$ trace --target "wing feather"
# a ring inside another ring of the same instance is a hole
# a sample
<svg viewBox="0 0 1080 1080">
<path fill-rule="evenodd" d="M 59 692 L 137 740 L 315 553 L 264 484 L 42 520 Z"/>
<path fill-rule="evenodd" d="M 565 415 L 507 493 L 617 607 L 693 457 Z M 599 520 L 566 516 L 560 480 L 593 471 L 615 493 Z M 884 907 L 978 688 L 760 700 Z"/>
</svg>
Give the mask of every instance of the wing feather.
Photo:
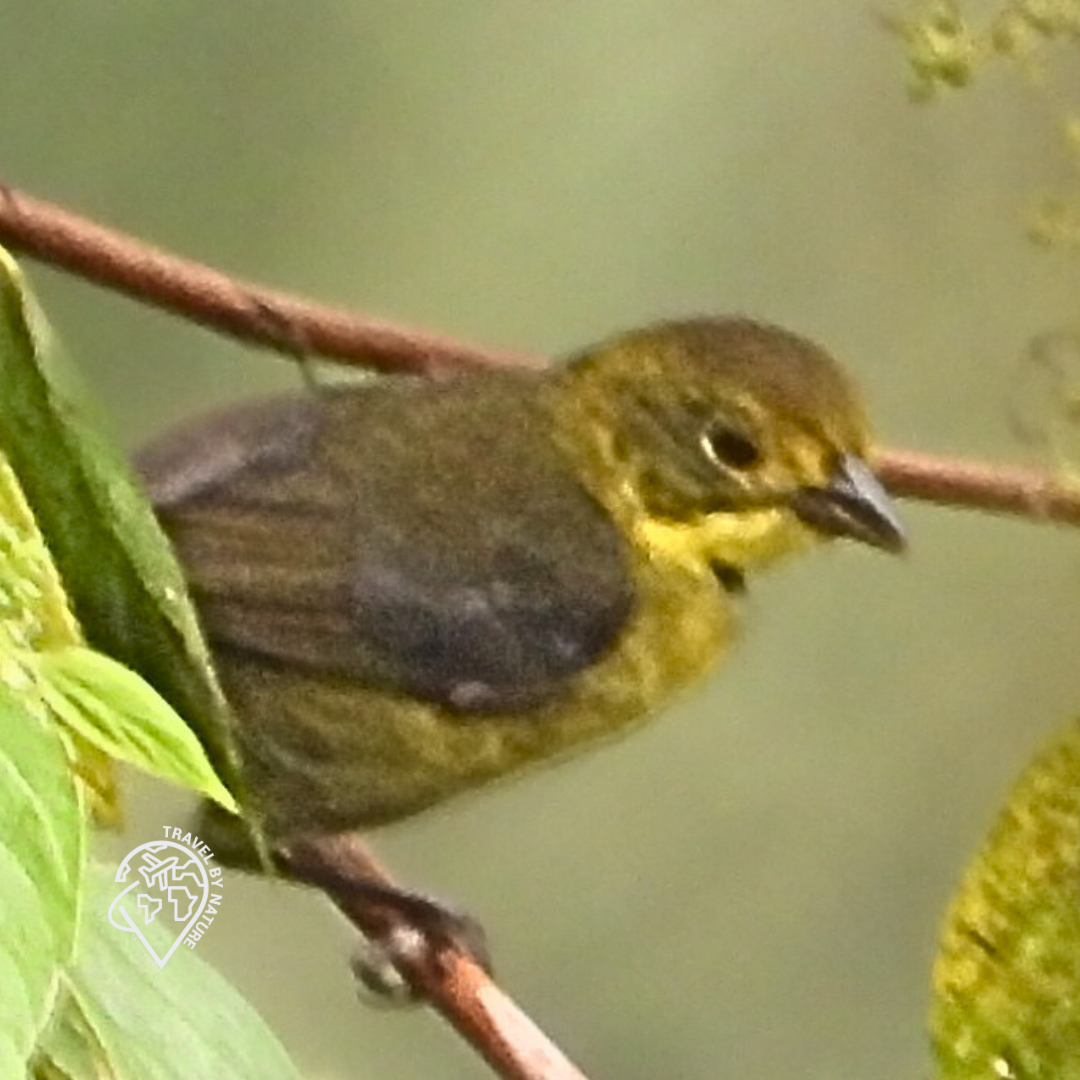
<svg viewBox="0 0 1080 1080">
<path fill-rule="evenodd" d="M 215 647 L 262 655 L 269 661 L 336 673 L 466 713 L 525 708 L 548 699 L 612 645 L 634 606 L 624 548 L 616 528 L 568 470 L 549 439 L 529 378 L 485 374 L 482 381 L 463 378 L 443 385 L 399 380 L 242 407 L 187 429 L 152 447 L 140 460 L 161 519 L 184 565 L 208 636 Z"/>
</svg>

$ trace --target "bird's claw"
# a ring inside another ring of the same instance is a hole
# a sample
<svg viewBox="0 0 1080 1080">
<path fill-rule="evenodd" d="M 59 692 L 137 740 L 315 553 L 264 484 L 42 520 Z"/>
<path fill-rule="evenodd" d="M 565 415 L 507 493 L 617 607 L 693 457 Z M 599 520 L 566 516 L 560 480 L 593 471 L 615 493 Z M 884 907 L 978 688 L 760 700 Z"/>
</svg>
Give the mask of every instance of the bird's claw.
<svg viewBox="0 0 1080 1080">
<path fill-rule="evenodd" d="M 440 954 L 449 949 L 464 954 L 490 975 L 492 968 L 491 957 L 486 934 L 481 924 L 467 912 L 427 896 L 402 890 L 396 890 L 380 900 L 399 917 L 398 924 L 376 939 L 363 938 L 349 961 L 360 993 L 367 1000 L 391 1007 L 415 1004 L 420 998 L 401 971 L 410 964 L 438 963 Z"/>
</svg>

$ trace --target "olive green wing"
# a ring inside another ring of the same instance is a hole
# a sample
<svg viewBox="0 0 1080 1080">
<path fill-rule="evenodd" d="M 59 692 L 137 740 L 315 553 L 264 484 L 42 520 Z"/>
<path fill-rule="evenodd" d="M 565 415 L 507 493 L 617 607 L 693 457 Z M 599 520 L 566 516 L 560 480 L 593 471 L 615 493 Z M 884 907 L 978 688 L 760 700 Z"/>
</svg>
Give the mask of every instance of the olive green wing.
<svg viewBox="0 0 1080 1080">
<path fill-rule="evenodd" d="M 416 383 L 403 380 L 238 408 L 172 436 L 142 455 L 140 463 L 159 514 L 178 551 L 212 646 L 261 656 L 269 662 L 330 672 L 467 713 L 513 710 L 541 704 L 611 647 L 634 607 L 626 553 L 616 527 L 567 470 L 548 437 L 530 378 L 486 374 L 445 384 Z"/>
</svg>

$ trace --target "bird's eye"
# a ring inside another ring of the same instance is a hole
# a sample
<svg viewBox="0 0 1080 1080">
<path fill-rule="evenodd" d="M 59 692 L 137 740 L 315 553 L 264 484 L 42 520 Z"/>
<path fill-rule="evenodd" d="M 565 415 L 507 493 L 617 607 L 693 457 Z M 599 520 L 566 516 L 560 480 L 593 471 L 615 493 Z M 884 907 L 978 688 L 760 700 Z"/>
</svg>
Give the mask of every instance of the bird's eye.
<svg viewBox="0 0 1080 1080">
<path fill-rule="evenodd" d="M 757 445 L 743 432 L 729 426 L 720 425 L 708 428 L 703 434 L 701 440 L 705 454 L 715 465 L 741 470 L 749 469 L 759 462 L 760 454 Z"/>
</svg>

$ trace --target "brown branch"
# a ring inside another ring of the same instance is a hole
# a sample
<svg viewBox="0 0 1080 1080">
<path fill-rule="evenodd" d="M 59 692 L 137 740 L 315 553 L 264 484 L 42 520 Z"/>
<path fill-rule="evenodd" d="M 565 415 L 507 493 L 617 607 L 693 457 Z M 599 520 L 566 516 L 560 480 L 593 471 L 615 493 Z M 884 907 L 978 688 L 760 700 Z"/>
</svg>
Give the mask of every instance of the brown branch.
<svg viewBox="0 0 1080 1080">
<path fill-rule="evenodd" d="M 911 451 L 884 450 L 876 463 L 876 471 L 888 489 L 898 496 L 949 506 L 1020 516 L 1033 520 L 1080 525 L 1080 488 L 1059 482 L 1047 471 L 968 460 L 938 457 Z"/>
<path fill-rule="evenodd" d="M 535 357 L 480 348 L 422 331 L 405 328 L 246 283 L 203 265 L 177 257 L 0 183 L 0 243 L 104 286 L 239 339 L 289 355 L 312 355 L 381 370 L 430 374 L 471 366 L 538 366 L 544 362 Z M 936 503 L 1076 525 L 1080 524 L 1080 493 L 1045 472 L 887 449 L 879 456 L 878 471 L 887 487 L 898 496 Z"/>
<path fill-rule="evenodd" d="M 437 949 L 414 931 L 398 911 L 365 895 L 363 886 L 371 882 L 393 887 L 393 883 L 356 834 L 344 834 L 292 842 L 281 854 L 292 876 L 319 886 L 367 938 L 385 946 L 397 969 L 416 993 L 435 1008 L 465 1040 L 469 1042 L 504 1080 L 587 1080 L 584 1076 L 534 1023 L 490 978 L 474 959 L 458 948 L 447 944 Z M 401 944 L 414 941 L 414 948 Z"/>
<path fill-rule="evenodd" d="M 432 374 L 466 364 L 491 366 L 536 365 L 539 360 L 524 355 L 476 348 L 426 332 L 404 328 L 343 310 L 316 305 L 293 296 L 244 282 L 200 264 L 173 255 L 0 183 L 0 243 L 101 285 L 236 338 L 292 356 L 316 355 L 379 370 Z"/>
</svg>

